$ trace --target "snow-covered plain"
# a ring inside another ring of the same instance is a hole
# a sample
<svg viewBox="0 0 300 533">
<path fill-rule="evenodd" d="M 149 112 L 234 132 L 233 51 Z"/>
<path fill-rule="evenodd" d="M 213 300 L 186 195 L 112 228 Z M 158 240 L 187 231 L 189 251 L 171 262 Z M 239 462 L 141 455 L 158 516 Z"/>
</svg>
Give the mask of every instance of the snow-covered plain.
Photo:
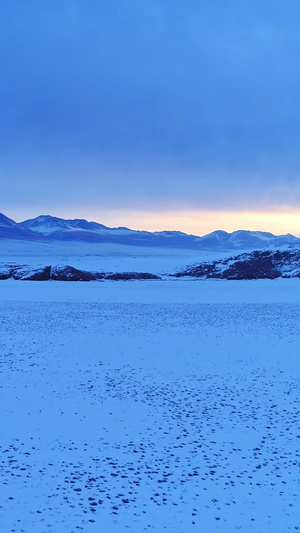
<svg viewBox="0 0 300 533">
<path fill-rule="evenodd" d="M 0 263 L 5 264 L 9 263 L 19 265 L 25 264 L 35 267 L 48 264 L 61 266 L 70 265 L 76 268 L 90 271 L 119 272 L 133 271 L 138 272 L 149 272 L 156 274 L 173 273 L 183 269 L 188 265 L 205 261 L 227 257 L 229 252 L 212 251 L 169 248 L 158 248 L 107 243 L 69 242 L 37 242 L 3 239 L 0 242 Z"/>
<path fill-rule="evenodd" d="M 122 532 L 164 531 L 178 533 L 201 532 L 282 532 L 300 530 L 300 405 L 299 392 L 300 380 L 299 347 L 300 279 L 279 279 L 274 281 L 153 281 L 72 283 L 62 282 L 32 282 L 9 280 L 0 282 L 1 363 L 1 452 L 2 480 L 0 500 L 1 531 L 21 533 Z"/>
</svg>

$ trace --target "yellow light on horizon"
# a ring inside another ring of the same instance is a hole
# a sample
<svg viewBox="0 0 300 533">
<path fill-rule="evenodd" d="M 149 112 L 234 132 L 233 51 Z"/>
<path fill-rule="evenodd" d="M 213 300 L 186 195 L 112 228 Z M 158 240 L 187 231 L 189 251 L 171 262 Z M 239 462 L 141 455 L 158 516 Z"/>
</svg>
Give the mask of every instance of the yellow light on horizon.
<svg viewBox="0 0 300 533">
<path fill-rule="evenodd" d="M 283 211 L 263 212 L 241 211 L 178 211 L 174 212 L 168 211 L 160 212 L 119 210 L 117 211 L 101 211 L 101 215 L 97 217 L 98 221 L 109 226 L 126 226 L 132 229 L 140 230 L 155 231 L 169 230 L 170 231 L 180 231 L 201 236 L 216 230 L 223 230 L 229 232 L 237 230 L 266 231 L 277 235 L 291 233 L 296 236 L 300 236 L 300 211 Z"/>
<path fill-rule="evenodd" d="M 223 230 L 229 232 L 237 230 L 266 231 L 278 235 L 289 233 L 300 237 L 300 211 L 289 209 L 275 209 L 268 211 L 193 210 L 173 210 L 160 208 L 155 211 L 151 210 L 117 209 L 109 209 L 76 207 L 68 210 L 45 208 L 44 211 L 53 216 L 64 218 L 83 218 L 103 224 L 110 227 L 124 226 L 136 230 L 159 231 L 180 231 L 201 236 L 217 230 Z M 39 214 L 28 213 L 22 218 L 33 218 Z"/>
</svg>

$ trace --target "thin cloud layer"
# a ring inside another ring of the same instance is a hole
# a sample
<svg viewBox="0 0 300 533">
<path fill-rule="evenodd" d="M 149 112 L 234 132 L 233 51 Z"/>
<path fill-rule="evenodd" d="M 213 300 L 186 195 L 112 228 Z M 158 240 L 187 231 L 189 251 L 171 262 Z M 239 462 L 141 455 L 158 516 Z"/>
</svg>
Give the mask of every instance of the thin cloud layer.
<svg viewBox="0 0 300 533">
<path fill-rule="evenodd" d="M 299 127 L 299 110 L 300 72 L 297 66 L 300 53 L 300 36 L 298 27 L 300 4 L 295 1 L 239 2 L 172 1 L 90 2 L 61 0 L 48 3 L 2 3 L 0 7 L 2 57 L 0 149 L 4 207 L 12 203 L 12 192 L 7 183 L 13 179 L 16 203 L 61 202 L 68 192 L 66 202 L 103 207 L 124 205 L 130 208 L 174 208 L 249 209 L 299 205 L 300 132 Z"/>
</svg>

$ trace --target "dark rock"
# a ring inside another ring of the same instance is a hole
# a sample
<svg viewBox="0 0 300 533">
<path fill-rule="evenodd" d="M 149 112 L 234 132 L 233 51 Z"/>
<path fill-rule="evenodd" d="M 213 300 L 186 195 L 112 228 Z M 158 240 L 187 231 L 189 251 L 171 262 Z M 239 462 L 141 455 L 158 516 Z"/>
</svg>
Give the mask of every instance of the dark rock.
<svg viewBox="0 0 300 533">
<path fill-rule="evenodd" d="M 190 267 L 184 271 L 171 275 L 175 277 L 194 277 L 204 279 L 210 279 L 208 278 L 235 280 L 258 279 L 275 279 L 279 277 L 300 277 L 300 250 L 296 250 L 254 251 L 250 253 L 245 253 L 237 256 L 205 263 Z"/>
<path fill-rule="evenodd" d="M 50 279 L 58 281 L 92 281 L 97 280 L 97 275 L 91 272 L 80 270 L 70 266 L 66 266 L 64 267 L 57 267 L 52 269 Z"/>
<path fill-rule="evenodd" d="M 49 266 L 45 266 L 47 267 L 42 268 L 39 270 L 35 270 L 30 273 L 26 274 L 19 278 L 14 276 L 15 279 L 27 280 L 34 281 L 48 281 L 50 278 L 51 267 Z"/>
<path fill-rule="evenodd" d="M 158 279 L 162 279 L 158 276 L 153 274 L 148 273 L 130 272 L 126 272 L 122 273 L 117 273 L 107 274 L 104 279 L 111 280 L 145 280 Z"/>
<path fill-rule="evenodd" d="M 13 272 L 15 272 L 11 269 L 4 269 L 0 271 L 0 280 L 5 280 L 11 278 L 13 276 Z"/>
</svg>

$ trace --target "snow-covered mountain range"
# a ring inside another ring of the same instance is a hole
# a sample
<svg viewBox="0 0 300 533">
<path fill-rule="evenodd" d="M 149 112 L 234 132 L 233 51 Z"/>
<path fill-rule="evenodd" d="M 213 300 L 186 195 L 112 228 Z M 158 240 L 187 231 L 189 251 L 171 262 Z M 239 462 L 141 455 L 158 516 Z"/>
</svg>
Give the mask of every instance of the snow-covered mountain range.
<svg viewBox="0 0 300 533">
<path fill-rule="evenodd" d="M 267 232 L 238 230 L 231 233 L 219 230 L 202 237 L 191 235 L 178 231 L 169 231 L 153 232 L 132 230 L 124 227 L 111 228 L 95 222 L 89 222 L 83 219 L 65 219 L 44 215 L 18 223 L 0 213 L 0 239 L 10 239 L 56 241 L 79 241 L 101 243 L 113 243 L 140 246 L 213 250 L 229 250 L 260 249 L 290 247 L 300 247 L 300 239 L 290 234 L 277 236 Z"/>
</svg>

